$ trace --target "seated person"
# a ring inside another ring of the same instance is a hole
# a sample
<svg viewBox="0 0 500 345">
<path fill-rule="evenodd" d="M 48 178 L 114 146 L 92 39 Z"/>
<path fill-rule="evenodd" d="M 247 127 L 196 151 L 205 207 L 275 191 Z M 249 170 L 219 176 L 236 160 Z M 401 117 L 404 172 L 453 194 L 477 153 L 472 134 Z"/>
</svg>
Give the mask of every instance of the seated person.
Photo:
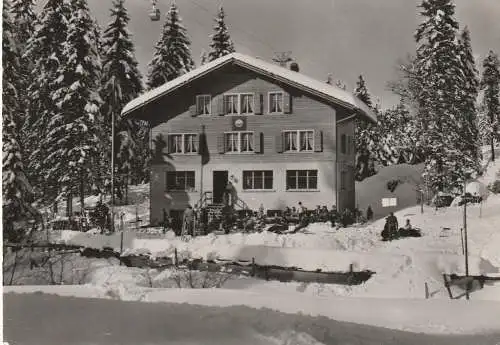
<svg viewBox="0 0 500 345">
<path fill-rule="evenodd" d="M 409 230 L 413 228 L 411 224 L 409 218 L 408 220 L 407 218 L 406 223 L 404 228 L 407 230 Z"/>
</svg>

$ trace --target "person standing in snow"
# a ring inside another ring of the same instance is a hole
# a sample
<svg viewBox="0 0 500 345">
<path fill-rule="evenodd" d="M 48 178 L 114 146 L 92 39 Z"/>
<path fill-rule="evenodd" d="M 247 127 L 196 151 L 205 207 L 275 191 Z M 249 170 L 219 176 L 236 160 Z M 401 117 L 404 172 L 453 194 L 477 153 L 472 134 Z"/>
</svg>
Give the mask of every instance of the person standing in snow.
<svg viewBox="0 0 500 345">
<path fill-rule="evenodd" d="M 398 221 L 396 215 L 395 217 L 393 212 L 391 212 L 387 219 L 388 230 L 390 237 L 394 237 L 396 235 L 399 228 L 398 225 Z"/>
<path fill-rule="evenodd" d="M 367 221 L 371 221 L 373 218 L 373 212 L 371 206 L 369 205 L 367 209 L 366 214 Z"/>
<path fill-rule="evenodd" d="M 303 206 L 302 202 L 299 201 L 298 204 L 299 220 L 300 221 L 306 216 L 307 208 L 304 206 Z"/>
<path fill-rule="evenodd" d="M 188 205 L 183 215 L 183 229 L 182 233 L 184 234 L 193 235 L 194 216 L 194 212 L 193 209 L 191 205 Z"/>
</svg>

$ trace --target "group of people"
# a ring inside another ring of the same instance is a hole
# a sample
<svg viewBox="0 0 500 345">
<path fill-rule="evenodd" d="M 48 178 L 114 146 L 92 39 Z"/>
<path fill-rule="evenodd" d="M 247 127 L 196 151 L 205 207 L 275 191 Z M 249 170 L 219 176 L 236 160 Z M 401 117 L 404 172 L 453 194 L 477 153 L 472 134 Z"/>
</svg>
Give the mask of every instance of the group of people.
<svg viewBox="0 0 500 345">
<path fill-rule="evenodd" d="M 334 204 L 330 209 L 326 206 L 317 205 L 315 209 L 309 210 L 300 200 L 296 206 L 288 207 L 283 210 L 273 210 L 266 212 L 262 203 L 257 211 L 244 210 L 236 211 L 229 201 L 221 208 L 221 217 L 213 217 L 209 220 L 207 208 L 188 205 L 179 219 L 173 219 L 164 209 L 163 222 L 163 231 L 173 230 L 178 235 L 187 235 L 194 236 L 198 234 L 205 235 L 214 230 L 220 230 L 228 233 L 235 228 L 244 231 L 254 231 L 263 228 L 267 224 L 280 224 L 286 227 L 290 224 L 297 224 L 296 229 L 300 230 L 311 223 L 318 222 L 325 222 L 330 221 L 332 226 L 345 227 L 364 219 L 363 215 L 356 209 L 354 210 L 346 209 L 340 212 Z M 369 206 L 366 218 L 370 219 L 374 216 Z"/>
<path fill-rule="evenodd" d="M 386 222 L 384 226 L 384 230 L 381 233 L 383 240 L 390 240 L 395 239 L 401 237 L 420 237 L 421 235 L 419 229 L 413 227 L 409 219 L 407 219 L 405 224 L 403 227 L 399 228 L 398 220 L 392 211 L 386 219 Z"/>
</svg>

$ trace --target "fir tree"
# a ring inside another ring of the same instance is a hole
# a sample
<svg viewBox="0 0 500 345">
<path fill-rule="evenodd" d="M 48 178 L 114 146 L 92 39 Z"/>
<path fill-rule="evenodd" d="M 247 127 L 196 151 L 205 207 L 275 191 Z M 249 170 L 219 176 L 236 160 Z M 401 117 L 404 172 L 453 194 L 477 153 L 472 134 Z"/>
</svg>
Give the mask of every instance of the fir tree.
<svg viewBox="0 0 500 345">
<path fill-rule="evenodd" d="M 208 62 L 208 56 L 206 51 L 204 50 L 203 49 L 200 55 L 200 66 L 201 66 Z"/>
<path fill-rule="evenodd" d="M 374 156 L 376 148 L 375 143 L 375 138 L 373 134 L 375 129 L 372 124 L 363 119 L 356 119 L 355 124 L 355 137 L 356 159 L 356 169 L 355 176 L 356 180 L 361 181 L 366 178 L 376 174 L 375 167 L 375 161 Z M 354 94 L 369 107 L 372 108 L 371 98 L 367 89 L 363 77 L 360 75 L 355 88 Z"/>
<path fill-rule="evenodd" d="M 227 27 L 224 20 L 226 14 L 221 6 L 219 12 L 215 20 L 214 32 L 211 36 L 210 50 L 208 54 L 208 61 L 212 61 L 216 59 L 236 51 L 230 37 Z"/>
<path fill-rule="evenodd" d="M 13 32 L 13 26 L 8 12 L 9 4 L 6 0 L 3 0 L 3 9 L 2 56 L 3 57 L 2 64 L 3 69 L 2 80 L 2 94 L 3 98 L 2 109 L 2 120 L 3 124 L 2 139 L 3 143 L 2 186 L 3 218 L 3 231 L 4 239 L 8 241 L 19 241 L 23 234 L 15 232 L 13 223 L 24 218 L 29 213 L 34 213 L 29 201 L 32 195 L 31 187 L 25 175 L 19 140 L 18 128 L 14 121 L 14 117 L 19 110 L 19 93 L 17 87 L 20 75 L 20 60 Z"/>
<path fill-rule="evenodd" d="M 68 23 L 67 39 L 63 48 L 63 54 L 67 59 L 64 65 L 59 66 L 58 72 L 59 76 L 55 81 L 53 97 L 58 107 L 58 111 L 53 115 L 48 124 L 48 132 L 46 137 L 42 139 L 42 146 L 47 149 L 46 166 L 46 174 L 49 179 L 57 181 L 60 188 L 59 195 L 67 196 L 79 192 L 82 208 L 84 204 L 85 185 L 94 185 L 98 179 L 95 171 L 99 169 L 102 138 L 102 119 L 99 111 L 101 104 L 101 99 L 98 93 L 101 77 L 101 65 L 97 50 L 98 38 L 96 34 L 95 22 L 90 16 L 86 0 L 72 0 L 72 15 Z"/>
<path fill-rule="evenodd" d="M 35 63 L 31 74 L 32 79 L 28 89 L 29 106 L 26 120 L 23 126 L 23 148 L 28 156 L 28 176 L 35 186 L 40 186 L 39 192 L 48 202 L 55 197 L 58 191 L 58 181 L 50 180 L 46 175 L 46 165 L 47 149 L 40 140 L 47 137 L 48 131 L 48 125 L 52 117 L 59 109 L 53 97 L 55 80 L 59 77 L 58 70 L 66 61 L 63 51 L 63 45 L 66 40 L 68 20 L 71 13 L 71 8 L 68 0 L 48 0 L 39 16 L 38 26 L 34 34 L 28 41 L 25 56 Z"/>
<path fill-rule="evenodd" d="M 388 166 L 394 164 L 417 164 L 423 162 L 425 158 L 420 143 L 416 134 L 417 130 L 415 118 L 411 116 L 404 104 L 400 103 L 395 107 L 378 113 L 378 123 L 372 137 L 376 138 L 375 145 L 375 158 L 378 163 L 384 166 Z"/>
<path fill-rule="evenodd" d="M 466 26 L 459 37 L 459 47 L 461 55 L 461 59 L 463 74 L 464 72 L 465 83 L 462 87 L 461 114 L 461 118 L 463 118 L 463 130 L 466 134 L 463 138 L 463 149 L 470 153 L 471 157 L 474 161 L 478 161 L 479 145 L 477 114 L 476 104 L 479 88 L 479 81 L 478 74 L 473 55 L 471 44 L 470 33 Z"/>
<path fill-rule="evenodd" d="M 125 0 L 114 0 L 111 12 L 112 21 L 108 25 L 103 34 L 103 76 L 102 80 L 103 88 L 101 92 L 103 103 L 103 112 L 107 138 L 111 138 L 111 129 L 112 115 L 115 115 L 115 148 L 116 170 L 120 176 L 129 175 L 132 171 L 132 162 L 135 158 L 145 160 L 144 156 L 140 154 L 141 141 L 147 139 L 139 136 L 143 133 L 137 120 L 119 118 L 123 106 L 142 92 L 141 74 L 138 68 L 138 63 L 135 57 L 135 51 L 131 36 L 127 28 L 129 21 L 128 13 L 124 5 Z M 107 161 L 111 160 L 108 156 Z"/>
<path fill-rule="evenodd" d="M 416 70 L 420 84 L 418 98 L 419 125 L 423 129 L 420 138 L 425 150 L 426 162 L 424 170 L 424 178 L 432 189 L 436 191 L 451 191 L 462 186 L 463 180 L 468 173 L 472 173 L 478 169 L 475 152 L 469 148 L 475 144 L 468 129 L 468 114 L 462 114 L 464 96 L 465 74 L 462 63 L 460 47 L 457 40 L 458 24 L 454 17 L 454 6 L 451 0 L 424 0 L 420 6 L 422 10 L 420 14 L 424 19 L 418 28 L 415 37 L 417 43 Z"/>
<path fill-rule="evenodd" d="M 495 148 L 495 140 L 500 140 L 500 136 L 498 132 L 500 124 L 500 62 L 497 54 L 490 50 L 483 62 L 483 70 L 481 84 L 481 88 L 484 93 L 483 100 L 484 114 L 487 119 L 485 119 L 487 124 L 485 132 L 489 133 L 489 143 L 491 147 L 491 158 L 494 162 L 495 158 L 494 148 Z"/>
<path fill-rule="evenodd" d="M 12 21 L 16 28 L 13 33 L 16 42 L 18 51 L 20 56 L 19 77 L 17 82 L 19 86 L 18 88 L 20 104 L 19 114 L 15 118 L 19 131 L 21 129 L 25 119 L 29 100 L 27 93 L 28 86 L 32 77 L 31 72 L 33 68 L 33 63 L 28 56 L 24 56 L 28 40 L 32 37 L 35 31 L 36 15 L 34 11 L 34 0 L 13 0 L 10 11 L 12 17 Z"/>
<path fill-rule="evenodd" d="M 173 3 L 168 11 L 161 38 L 156 45 L 156 49 L 152 60 L 149 64 L 149 70 L 147 86 L 151 89 L 159 86 L 167 82 L 176 78 L 189 71 L 195 66 L 191 56 L 190 45 L 191 43 L 187 35 L 187 31 L 184 27 L 176 5 Z"/>
</svg>

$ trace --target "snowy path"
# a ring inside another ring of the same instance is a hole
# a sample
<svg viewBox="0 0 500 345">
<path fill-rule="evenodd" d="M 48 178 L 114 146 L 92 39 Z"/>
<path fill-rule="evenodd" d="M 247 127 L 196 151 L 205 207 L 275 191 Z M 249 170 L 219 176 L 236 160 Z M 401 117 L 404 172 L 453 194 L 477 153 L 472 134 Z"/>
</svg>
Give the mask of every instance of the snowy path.
<svg viewBox="0 0 500 345">
<path fill-rule="evenodd" d="M 146 344 L 153 345 L 168 344 L 213 345 L 217 344 L 268 345 L 275 344 L 318 345 L 324 344 L 403 345 L 431 344 L 436 345 L 496 345 L 500 338 L 500 334 L 465 335 L 445 336 L 417 334 L 330 320 L 326 318 L 284 314 L 268 310 L 260 310 L 244 307 L 232 307 L 228 308 L 195 306 L 184 304 L 147 303 L 61 297 L 41 294 L 22 295 L 6 294 L 4 298 L 5 318 L 4 340 L 14 344 L 28 345 L 69 344 L 81 345 L 96 344 L 116 344 L 127 345 Z"/>
</svg>

